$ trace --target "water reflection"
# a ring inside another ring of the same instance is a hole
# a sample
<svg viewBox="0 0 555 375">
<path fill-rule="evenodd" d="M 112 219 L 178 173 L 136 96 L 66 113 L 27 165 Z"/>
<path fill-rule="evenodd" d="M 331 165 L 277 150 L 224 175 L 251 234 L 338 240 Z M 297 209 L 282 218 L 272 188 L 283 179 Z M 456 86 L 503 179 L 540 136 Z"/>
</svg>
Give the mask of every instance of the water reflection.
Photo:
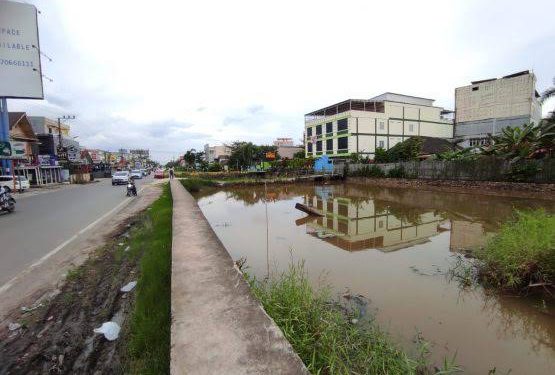
<svg viewBox="0 0 555 375">
<path fill-rule="evenodd" d="M 266 277 L 270 268 L 280 271 L 285 270 L 293 257 L 306 260 L 307 269 L 316 284 L 320 282 L 319 277 L 325 270 L 328 282 L 339 295 L 347 288 L 354 295 L 363 295 L 369 298 L 369 309 L 376 312 L 376 319 L 408 348 L 413 347 L 412 339 L 416 329 L 434 345 L 435 360 L 457 353 L 457 362 L 466 367 L 466 374 L 486 373 L 495 366 L 498 372 L 555 374 L 555 322 L 553 300 L 507 297 L 487 293 L 483 289 L 462 290 L 436 270 L 447 271 L 454 252 L 482 246 L 512 214 L 513 209 L 541 207 L 555 212 L 555 202 L 454 193 L 434 192 L 411 189 L 380 188 L 353 184 L 267 186 L 245 187 L 201 191 L 197 197 L 202 211 L 234 259 L 246 257 L 251 272 L 258 277 Z M 303 203 L 320 211 L 324 216 L 320 218 L 310 217 L 294 209 L 295 203 Z M 266 226 L 265 203 L 268 209 L 269 247 L 266 247 Z"/>
</svg>

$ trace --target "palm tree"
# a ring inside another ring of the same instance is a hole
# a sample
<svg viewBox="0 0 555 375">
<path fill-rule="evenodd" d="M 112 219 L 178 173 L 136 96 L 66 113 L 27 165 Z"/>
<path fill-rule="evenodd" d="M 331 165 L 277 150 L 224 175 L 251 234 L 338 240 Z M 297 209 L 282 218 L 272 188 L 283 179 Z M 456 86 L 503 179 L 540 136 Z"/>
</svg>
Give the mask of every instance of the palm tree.
<svg viewBox="0 0 555 375">
<path fill-rule="evenodd" d="M 545 90 L 541 95 L 539 99 L 540 105 L 542 105 L 543 106 L 548 99 L 555 97 L 555 78 L 553 78 L 553 86 L 550 87 Z M 547 122 L 554 123 L 555 123 L 555 107 L 554 110 L 549 112 L 549 114 L 547 118 L 546 117 Z"/>
<path fill-rule="evenodd" d="M 485 154 L 495 154 L 511 160 L 511 162 L 515 162 L 521 159 L 535 157 L 539 155 L 548 155 L 553 152 L 555 139 L 555 124 L 544 121 L 537 125 L 533 123 L 527 124 L 521 128 L 517 127 L 512 128 L 508 127 L 503 129 L 500 135 L 492 137 L 492 145 L 483 150 Z"/>
</svg>

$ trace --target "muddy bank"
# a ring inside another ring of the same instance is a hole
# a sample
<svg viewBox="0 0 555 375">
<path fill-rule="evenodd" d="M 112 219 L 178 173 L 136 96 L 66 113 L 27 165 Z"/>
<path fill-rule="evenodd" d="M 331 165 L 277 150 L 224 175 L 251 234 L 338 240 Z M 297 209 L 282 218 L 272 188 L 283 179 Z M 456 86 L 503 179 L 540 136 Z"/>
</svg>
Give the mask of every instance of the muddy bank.
<svg viewBox="0 0 555 375">
<path fill-rule="evenodd" d="M 555 200 L 555 184 L 518 183 L 504 182 L 472 181 L 438 180 L 407 179 L 387 178 L 379 178 L 349 177 L 348 182 L 387 187 L 418 188 L 416 189 L 425 190 L 464 193 L 527 198 L 533 198 Z"/>
<path fill-rule="evenodd" d="M 69 272 L 65 284 L 59 289 L 49 294 L 50 298 L 43 299 L 26 308 L 21 308 L 9 316 L 12 325 L 1 325 L 0 330 L 0 374 L 26 374 L 121 373 L 123 364 L 126 327 L 126 318 L 133 306 L 134 292 L 124 293 L 119 290 L 129 282 L 137 279 L 137 272 L 140 254 L 129 250 L 127 243 L 130 235 L 141 219 L 140 215 L 123 222 L 113 233 L 108 244 L 94 252 L 83 265 Z M 106 340 L 102 334 L 93 334 L 93 329 L 100 327 L 105 321 L 116 321 L 122 328 L 119 339 L 112 341 Z"/>
</svg>

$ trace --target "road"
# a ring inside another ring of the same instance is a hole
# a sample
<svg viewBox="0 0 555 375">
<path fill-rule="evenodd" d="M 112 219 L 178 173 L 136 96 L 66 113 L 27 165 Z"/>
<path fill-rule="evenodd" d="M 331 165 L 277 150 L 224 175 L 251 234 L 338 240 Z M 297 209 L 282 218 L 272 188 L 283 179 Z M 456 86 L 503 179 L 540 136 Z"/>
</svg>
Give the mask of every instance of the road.
<svg viewBox="0 0 555 375">
<path fill-rule="evenodd" d="M 125 197 L 126 185 L 112 186 L 110 179 L 101 179 L 100 182 L 65 188 L 27 197 L 17 197 L 16 211 L 11 214 L 0 214 L 0 287 L 31 265 L 39 261 L 48 254 L 63 246 L 85 230 L 93 223 L 107 214 L 127 199 L 134 199 Z M 152 180 L 149 178 L 137 180 L 137 189 Z"/>
</svg>

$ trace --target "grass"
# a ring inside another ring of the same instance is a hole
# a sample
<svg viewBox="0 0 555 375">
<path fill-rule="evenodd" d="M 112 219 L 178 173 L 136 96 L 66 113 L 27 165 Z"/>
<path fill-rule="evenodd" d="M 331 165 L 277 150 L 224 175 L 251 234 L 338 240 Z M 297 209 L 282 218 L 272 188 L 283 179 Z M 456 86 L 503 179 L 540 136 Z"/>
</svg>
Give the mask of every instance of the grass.
<svg viewBox="0 0 555 375">
<path fill-rule="evenodd" d="M 213 187 L 218 185 L 216 181 L 215 180 L 199 178 L 188 178 L 184 179 L 180 179 L 180 181 L 185 188 L 187 190 L 192 193 L 198 192 L 199 191 L 204 187 Z"/>
<path fill-rule="evenodd" d="M 136 289 L 136 299 L 130 322 L 127 347 L 128 355 L 127 372 L 133 374 L 169 374 L 170 352 L 170 330 L 171 318 L 170 314 L 171 298 L 171 253 L 172 231 L 172 200 L 169 185 L 165 184 L 161 197 L 147 211 L 147 217 L 142 228 L 131 236 L 129 243 L 132 250 L 143 254 L 140 263 L 140 272 Z"/>
<path fill-rule="evenodd" d="M 541 209 L 532 211 L 516 211 L 515 218 L 502 225 L 500 232 L 490 239 L 484 248 L 475 252 L 475 256 L 480 262 L 478 267 L 480 278 L 489 285 L 504 289 L 523 289 L 535 284 L 552 285 L 555 281 L 555 216 Z"/>
<path fill-rule="evenodd" d="M 273 318 L 311 373 L 316 374 L 425 374 L 429 373 L 444 374 L 456 373 L 460 370 L 450 361 L 445 361 L 442 369 L 431 370 L 427 364 L 423 353 L 419 359 L 412 358 L 396 347 L 388 335 L 380 330 L 374 322 L 353 323 L 358 316 L 356 311 L 351 312 L 331 302 L 329 289 L 324 288 L 316 290 L 310 285 L 304 270 L 304 264 L 293 265 L 285 272 L 276 277 L 261 281 L 247 274 L 246 277 L 254 294 L 260 301 L 269 315 Z"/>
</svg>

